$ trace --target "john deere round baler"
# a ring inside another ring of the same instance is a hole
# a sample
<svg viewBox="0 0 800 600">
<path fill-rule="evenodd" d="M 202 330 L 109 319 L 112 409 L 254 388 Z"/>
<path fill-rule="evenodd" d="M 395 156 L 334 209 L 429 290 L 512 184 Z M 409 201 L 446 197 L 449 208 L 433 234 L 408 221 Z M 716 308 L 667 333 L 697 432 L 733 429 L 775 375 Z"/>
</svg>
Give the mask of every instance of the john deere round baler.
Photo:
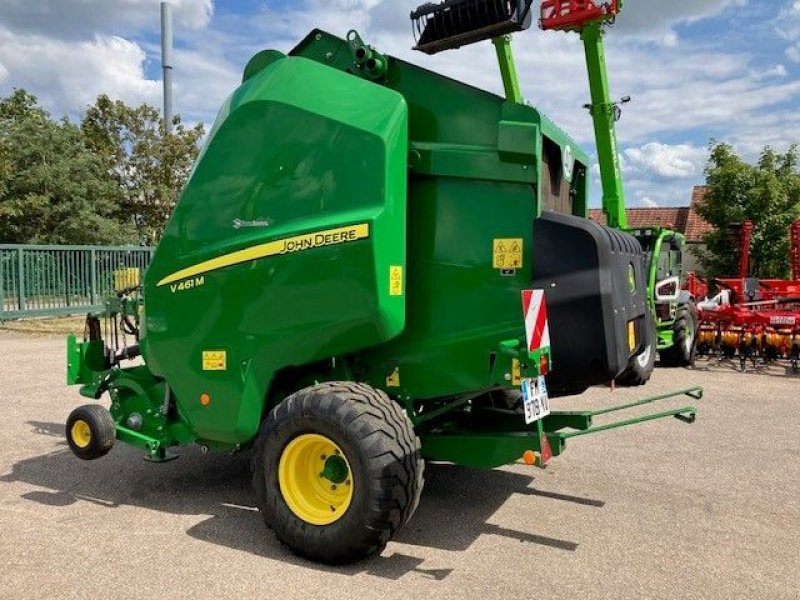
<svg viewBox="0 0 800 600">
<path fill-rule="evenodd" d="M 647 301 L 640 246 L 631 236 L 573 216 L 541 211 L 546 202 L 586 203 L 588 157 L 539 111 L 379 53 L 352 31 L 345 40 L 316 30 L 287 56 L 275 51 L 259 52 L 246 67 L 243 84 L 225 102 L 140 287 L 122 288 L 103 313 L 88 316 L 85 340 L 69 339 L 69 383 L 82 383 L 81 394 L 97 399 L 109 393 L 110 411 L 95 403 L 75 410 L 66 425 L 69 445 L 81 459 L 102 457 L 117 439 L 143 448 L 151 461 L 169 460 L 171 447 L 192 444 L 227 453 L 253 449 L 253 487 L 265 521 L 296 553 L 325 562 L 345 562 L 379 551 L 415 510 L 423 484 L 423 461 L 441 461 L 488 469 L 519 460 L 541 466 L 564 450 L 567 438 L 668 415 L 693 420 L 693 405 L 593 428 L 593 411 L 552 411 L 549 398 L 613 380 L 645 345 Z M 139 353 L 144 363 L 126 367 Z"/>
</svg>

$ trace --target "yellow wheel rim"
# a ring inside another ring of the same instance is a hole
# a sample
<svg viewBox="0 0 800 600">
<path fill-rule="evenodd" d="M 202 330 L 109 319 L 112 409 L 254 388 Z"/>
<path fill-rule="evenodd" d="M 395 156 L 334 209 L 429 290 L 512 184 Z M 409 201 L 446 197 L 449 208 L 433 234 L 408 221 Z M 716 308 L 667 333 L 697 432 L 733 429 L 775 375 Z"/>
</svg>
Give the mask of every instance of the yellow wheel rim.
<svg viewBox="0 0 800 600">
<path fill-rule="evenodd" d="M 351 504 L 354 488 L 350 466 L 345 455 L 339 447 L 327 437 L 317 434 L 303 434 L 293 439 L 282 452 L 279 463 L 278 478 L 281 493 L 287 505 L 294 514 L 305 522 L 315 525 L 329 525 L 343 517 Z"/>
<path fill-rule="evenodd" d="M 73 442 L 78 448 L 87 448 L 91 442 L 92 436 L 91 430 L 87 422 L 80 420 L 76 420 L 72 426 L 70 435 Z"/>
</svg>

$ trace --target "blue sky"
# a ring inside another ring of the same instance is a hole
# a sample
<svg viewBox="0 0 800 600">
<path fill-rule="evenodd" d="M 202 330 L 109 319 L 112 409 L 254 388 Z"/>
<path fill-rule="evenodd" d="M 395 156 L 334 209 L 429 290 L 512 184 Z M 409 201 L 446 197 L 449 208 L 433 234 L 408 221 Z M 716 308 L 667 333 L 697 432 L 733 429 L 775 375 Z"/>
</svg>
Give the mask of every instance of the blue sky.
<svg viewBox="0 0 800 600">
<path fill-rule="evenodd" d="M 634 101 L 626 107 L 619 131 L 626 187 L 630 206 L 687 205 L 692 186 L 702 182 L 709 139 L 728 141 L 750 160 L 767 144 L 782 150 L 800 139 L 800 0 L 627 0 L 625 10 L 607 38 L 612 88 L 615 96 L 631 95 Z M 234 0 L 173 0 L 176 17 L 176 108 L 187 121 L 211 123 L 218 107 L 238 83 L 242 68 L 252 54 L 266 47 L 288 50 L 316 25 L 341 35 L 356 27 L 367 41 L 389 53 L 496 92 L 502 89 L 489 42 L 431 58 L 409 50 L 413 42 L 408 14 L 419 0 Z M 0 0 L 0 94 L 22 86 L 37 94 L 53 115 L 78 115 L 96 95 L 103 92 L 130 102 L 160 104 L 159 0 Z M 591 121 L 581 107 L 589 98 L 581 46 L 576 36 L 533 29 L 514 38 L 525 97 L 553 118 L 593 154 Z M 595 185 L 592 205 L 600 203 Z"/>
</svg>

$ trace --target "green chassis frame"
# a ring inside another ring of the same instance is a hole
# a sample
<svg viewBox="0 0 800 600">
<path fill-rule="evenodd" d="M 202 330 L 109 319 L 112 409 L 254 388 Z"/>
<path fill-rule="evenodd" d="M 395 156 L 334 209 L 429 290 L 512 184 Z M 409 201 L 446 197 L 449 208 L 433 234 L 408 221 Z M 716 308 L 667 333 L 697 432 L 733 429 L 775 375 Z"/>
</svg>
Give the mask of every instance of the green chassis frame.
<svg viewBox="0 0 800 600">
<path fill-rule="evenodd" d="M 535 451 L 537 465 L 544 466 L 550 456 L 559 456 L 564 450 L 568 439 L 673 416 L 686 423 L 694 422 L 697 410 L 693 404 L 603 424 L 594 424 L 594 418 L 683 396 L 699 401 L 703 395 L 702 387 L 692 387 L 594 411 L 557 411 L 531 425 L 525 425 L 522 415 L 511 411 L 489 410 L 471 406 L 472 401 L 486 391 L 453 399 L 434 410 L 418 414 L 412 401 L 407 401 L 404 407 L 421 440 L 423 457 L 429 461 L 454 463 L 469 467 L 490 469 L 519 460 L 526 451 Z M 79 342 L 74 334 L 67 337 L 67 384 L 82 384 L 81 395 L 97 400 L 107 391 L 111 399 L 110 412 L 116 424 L 116 438 L 146 451 L 145 459 L 158 462 L 176 458 L 167 451 L 170 447 L 198 443 L 216 450 L 234 452 L 245 449 L 246 445 L 211 444 L 194 436 L 189 425 L 177 412 L 170 410 L 170 391 L 165 382 L 155 378 L 145 366 L 103 368 L 106 344 L 99 340 Z M 501 350 L 507 355 L 524 359 L 523 353 L 506 343 Z M 141 424 L 136 431 L 127 424 L 133 414 L 138 415 Z M 540 364 L 541 352 L 530 355 L 531 364 Z"/>
</svg>

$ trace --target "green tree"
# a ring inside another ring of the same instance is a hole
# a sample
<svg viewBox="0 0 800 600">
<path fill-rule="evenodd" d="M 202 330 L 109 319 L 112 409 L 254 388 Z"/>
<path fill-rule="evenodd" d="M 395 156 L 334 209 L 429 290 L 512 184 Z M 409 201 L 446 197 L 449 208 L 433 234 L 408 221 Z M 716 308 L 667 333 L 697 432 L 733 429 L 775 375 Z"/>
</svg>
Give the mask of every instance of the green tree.
<svg viewBox="0 0 800 600">
<path fill-rule="evenodd" d="M 158 109 L 146 104 L 133 108 L 120 101 L 114 101 L 102 94 L 87 111 L 81 123 L 89 148 L 101 158 L 111 178 L 116 182 L 118 198 L 122 211 L 133 223 L 141 240 L 145 243 L 155 243 L 161 235 L 179 194 L 189 175 L 199 152 L 199 142 L 205 133 L 202 124 L 187 129 L 176 116 L 172 133 L 166 135 Z"/>
<path fill-rule="evenodd" d="M 10 243 L 37 243 L 74 244 L 121 243 L 133 241 L 133 229 L 122 226 L 118 217 L 118 206 L 114 201 L 114 182 L 108 177 L 103 162 L 86 148 L 82 131 L 66 119 L 56 122 L 38 105 L 35 97 L 24 90 L 16 90 L 7 97 L 0 99 L 0 241 Z"/>
<path fill-rule="evenodd" d="M 708 190 L 703 204 L 698 207 L 698 213 L 714 226 L 714 231 L 704 236 L 708 249 L 700 258 L 708 277 L 731 277 L 737 273 L 740 255 L 738 243 L 729 235 L 729 226 L 748 220 L 753 221 L 755 228 L 751 250 L 750 275 L 762 278 L 783 278 L 789 274 L 789 229 L 791 222 L 800 216 L 800 179 L 797 148 L 793 147 L 784 153 L 778 153 L 768 146 L 764 149 L 757 164 L 751 165 L 740 158 L 728 144 L 716 143 L 712 145 L 706 172 Z"/>
</svg>

